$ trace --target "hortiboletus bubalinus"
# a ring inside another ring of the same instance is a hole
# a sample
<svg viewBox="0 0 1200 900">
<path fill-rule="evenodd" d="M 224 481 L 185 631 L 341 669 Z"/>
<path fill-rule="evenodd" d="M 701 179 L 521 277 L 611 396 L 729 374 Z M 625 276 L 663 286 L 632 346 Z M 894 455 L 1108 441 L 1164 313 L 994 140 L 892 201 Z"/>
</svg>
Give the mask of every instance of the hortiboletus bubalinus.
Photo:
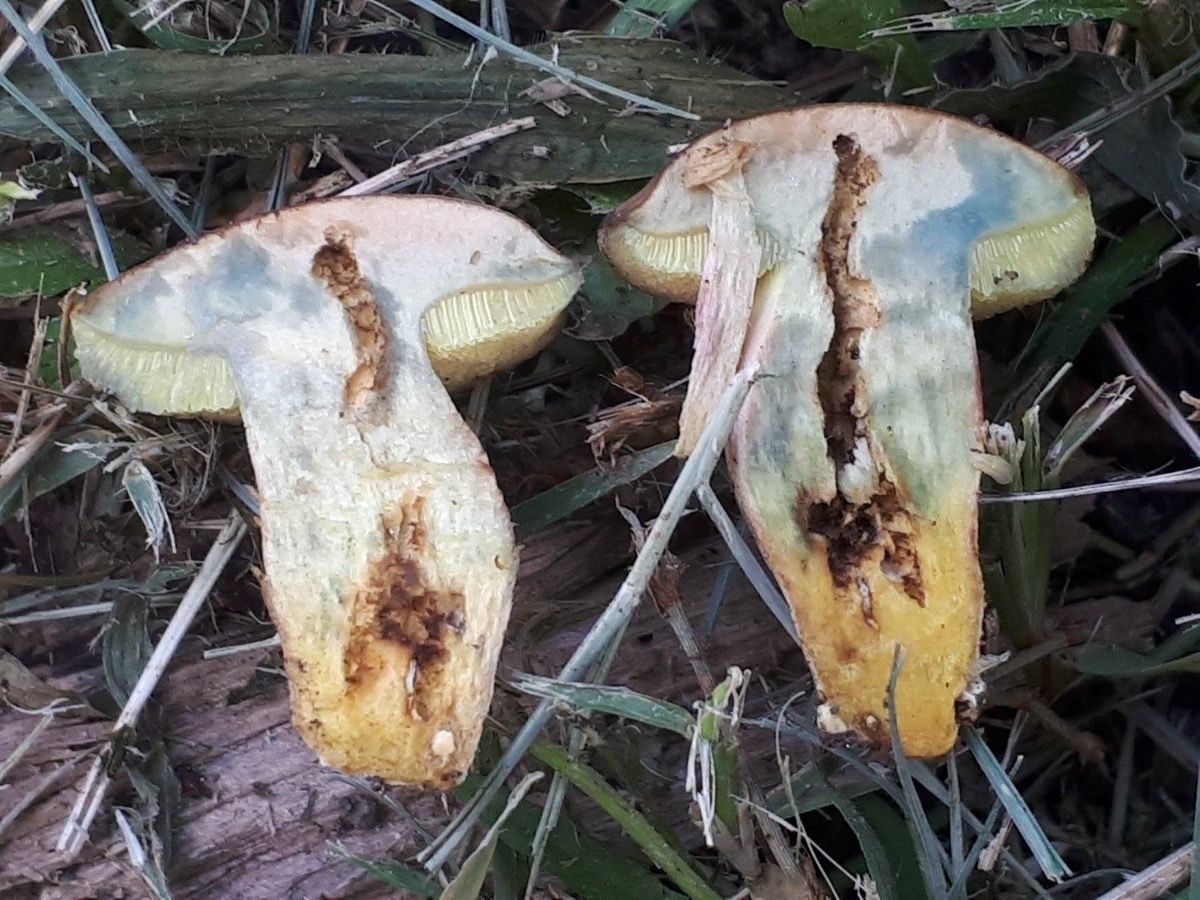
<svg viewBox="0 0 1200 900">
<path fill-rule="evenodd" d="M 957 735 L 958 701 L 975 695 L 983 596 L 977 549 L 978 472 L 973 459 L 983 425 L 972 320 L 1051 296 L 1079 276 L 1090 256 L 1095 234 L 1090 202 L 1082 182 L 1057 163 L 1003 135 L 944 114 L 890 105 L 833 103 L 739 121 L 694 143 L 604 223 L 600 246 L 626 280 L 648 291 L 696 306 L 696 351 L 681 424 L 680 452 L 687 453 L 730 376 L 739 366 L 755 361 L 763 373 L 736 423 L 727 453 L 738 501 L 791 606 L 807 659 L 823 699 L 818 715 L 826 732 L 851 732 L 881 746 L 890 745 L 887 694 L 897 644 L 905 653 L 896 693 L 896 721 L 905 753 L 924 758 L 947 752 Z"/>
<path fill-rule="evenodd" d="M 82 375 L 135 410 L 168 415 L 242 415 L 260 497 L 264 564 L 263 592 L 282 641 L 296 728 L 325 763 L 347 771 L 444 789 L 457 783 L 470 766 L 487 710 L 510 606 L 517 559 L 510 518 L 479 441 L 460 417 L 439 375 L 453 385 L 528 358 L 548 342 L 581 279 L 577 268 L 521 221 L 498 210 L 454 200 L 411 195 L 325 201 L 269 214 L 186 243 L 98 289 L 73 311 L 72 323 Z"/>
</svg>

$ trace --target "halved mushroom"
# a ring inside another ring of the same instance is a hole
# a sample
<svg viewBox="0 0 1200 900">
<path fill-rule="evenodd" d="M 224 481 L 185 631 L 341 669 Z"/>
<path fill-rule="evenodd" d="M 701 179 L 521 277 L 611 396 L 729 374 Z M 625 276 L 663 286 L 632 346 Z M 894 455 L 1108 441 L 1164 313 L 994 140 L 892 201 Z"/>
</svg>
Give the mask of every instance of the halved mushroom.
<svg viewBox="0 0 1200 900">
<path fill-rule="evenodd" d="M 812 107 L 745 120 L 696 142 L 605 222 L 600 244 L 621 274 L 642 289 L 685 302 L 699 298 L 695 359 L 684 420 L 684 451 L 730 370 L 755 359 L 766 375 L 749 397 L 730 442 L 729 460 L 740 505 L 791 605 L 806 655 L 825 700 L 820 717 L 828 730 L 853 732 L 888 746 L 886 693 L 896 644 L 907 652 L 895 703 L 903 751 L 923 758 L 948 751 L 957 733 L 956 703 L 974 679 L 984 599 L 977 554 L 977 472 L 971 460 L 982 420 L 972 320 L 1052 295 L 1078 276 L 1089 257 L 1095 234 L 1089 199 L 1080 180 L 1054 162 L 1009 138 L 948 115 L 896 106 L 841 104 Z M 710 336 L 724 322 L 720 341 Z"/>
<path fill-rule="evenodd" d="M 458 782 L 471 763 L 488 706 L 510 605 L 517 563 L 511 522 L 485 455 L 429 363 L 428 341 L 452 380 L 480 375 L 531 354 L 547 339 L 581 280 L 577 269 L 516 218 L 492 209 L 448 199 L 397 196 L 327 201 L 273 213 L 179 247 L 94 292 L 72 315 L 81 372 L 134 409 L 165 414 L 217 414 L 240 408 L 260 495 L 265 569 L 263 592 L 282 640 L 296 728 L 327 765 L 392 781 L 446 788 Z"/>
</svg>

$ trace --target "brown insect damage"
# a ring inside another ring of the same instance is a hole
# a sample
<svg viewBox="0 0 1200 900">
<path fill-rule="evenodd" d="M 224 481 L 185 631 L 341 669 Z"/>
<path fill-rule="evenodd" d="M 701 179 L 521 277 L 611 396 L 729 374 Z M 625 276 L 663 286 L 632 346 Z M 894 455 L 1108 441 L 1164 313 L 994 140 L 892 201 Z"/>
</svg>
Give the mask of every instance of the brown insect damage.
<svg viewBox="0 0 1200 900">
<path fill-rule="evenodd" d="M 408 714 L 425 721 L 437 715 L 439 676 L 465 629 L 465 601 L 462 591 L 432 584 L 422 561 L 428 551 L 426 531 L 422 521 L 425 500 L 419 496 L 401 504 L 394 516 L 382 523 L 386 539 L 385 551 L 370 565 L 366 579 L 351 600 L 349 635 L 343 659 L 343 676 L 351 692 L 367 688 L 387 669 L 404 665 Z"/>
<path fill-rule="evenodd" d="M 326 243 L 314 254 L 311 271 L 313 275 L 324 282 L 331 295 L 341 304 L 353 329 L 358 366 L 347 379 L 345 389 L 345 402 L 352 406 L 360 406 L 383 385 L 386 338 L 383 324 L 376 301 L 362 274 L 357 261 L 345 237 L 332 231 L 326 233 Z"/>
<path fill-rule="evenodd" d="M 870 588 L 862 570 L 871 558 L 882 551 L 881 571 L 891 580 L 901 583 L 907 596 L 924 606 L 924 587 L 911 519 L 893 483 L 886 477 L 871 438 L 866 413 L 867 402 L 860 371 L 860 346 L 863 333 L 882 324 L 878 298 L 871 282 L 853 273 L 849 261 L 850 246 L 858 225 L 858 215 L 880 174 L 874 161 L 851 136 L 839 135 L 832 144 L 837 157 L 833 196 L 821 228 L 820 259 L 833 300 L 834 335 L 818 369 L 818 390 L 824 417 L 827 452 L 838 473 L 849 467 L 873 483 L 847 486 L 839 474 L 837 493 L 832 500 L 810 505 L 806 497 L 799 497 L 797 513 L 802 527 L 825 546 L 831 578 L 839 589 L 858 589 L 863 617 L 875 625 Z"/>
</svg>

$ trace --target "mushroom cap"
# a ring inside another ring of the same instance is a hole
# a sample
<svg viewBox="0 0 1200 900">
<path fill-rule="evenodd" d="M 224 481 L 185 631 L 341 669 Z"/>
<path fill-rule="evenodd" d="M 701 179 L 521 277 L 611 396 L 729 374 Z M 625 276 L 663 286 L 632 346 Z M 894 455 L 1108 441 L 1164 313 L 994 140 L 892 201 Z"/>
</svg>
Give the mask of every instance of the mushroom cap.
<svg viewBox="0 0 1200 900">
<path fill-rule="evenodd" d="M 699 155 L 728 139 L 749 145 L 742 172 L 756 218 L 764 273 L 801 245 L 800 237 L 822 213 L 810 209 L 813 182 L 828 184 L 832 141 L 839 134 L 852 134 L 868 147 L 898 156 L 920 154 L 931 179 L 964 180 L 986 186 L 988 210 L 974 201 L 937 211 L 938 228 L 928 231 L 928 239 L 942 241 L 954 253 L 964 237 L 971 242 L 968 274 L 973 318 L 979 319 L 1053 296 L 1080 274 L 1090 258 L 1095 232 L 1088 193 L 1078 177 L 1049 158 L 1004 135 L 944 113 L 903 106 L 847 103 L 812 106 L 740 120 L 693 143 L 638 193 L 608 217 L 600 233 L 600 247 L 626 280 L 647 292 L 679 302 L 694 303 L 707 250 L 712 193 L 685 186 L 687 169 Z M 929 184 L 908 183 L 917 215 L 928 214 Z M 904 202 L 892 184 L 889 203 Z"/>
<path fill-rule="evenodd" d="M 431 365 L 451 391 L 529 358 L 551 341 L 580 279 L 576 266 L 551 248 L 517 218 L 489 207 L 443 198 L 392 195 L 327 200 L 274 212 L 216 231 L 180 245 L 97 289 L 72 310 L 72 326 L 83 377 L 115 393 L 134 410 L 164 415 L 229 417 L 238 414 L 237 384 L 224 347 L 208 327 L 219 317 L 298 319 L 305 315 L 305 298 L 324 289 L 310 277 L 312 251 L 331 235 L 345 235 L 376 270 L 371 278 L 391 291 L 392 303 L 421 306 L 421 328 Z"/>
</svg>

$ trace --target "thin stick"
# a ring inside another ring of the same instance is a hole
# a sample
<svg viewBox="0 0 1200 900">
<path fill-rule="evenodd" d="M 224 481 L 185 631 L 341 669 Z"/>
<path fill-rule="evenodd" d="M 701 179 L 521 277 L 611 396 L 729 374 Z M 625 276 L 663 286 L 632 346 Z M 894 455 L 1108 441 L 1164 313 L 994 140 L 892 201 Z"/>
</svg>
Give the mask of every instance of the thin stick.
<svg viewBox="0 0 1200 900">
<path fill-rule="evenodd" d="M 19 105 L 69 147 L 86 159 L 101 172 L 108 173 L 110 169 L 87 148 L 62 128 L 57 122 L 38 106 L 5 75 L 0 75 L 0 88 L 10 95 Z"/>
<path fill-rule="evenodd" d="M 12 752 L 7 759 L 0 763 L 0 783 L 4 779 L 36 741 L 41 734 L 49 725 L 54 717 L 52 713 L 44 713 L 39 716 L 39 720 L 31 730 Z"/>
<path fill-rule="evenodd" d="M 0 490 L 4 489 L 9 483 L 21 473 L 48 441 L 57 428 L 67 408 L 66 403 L 60 403 L 57 411 L 51 415 L 17 444 L 11 453 L 0 462 Z M 84 390 L 84 382 L 79 381 L 68 386 L 64 394 L 78 394 Z"/>
<path fill-rule="evenodd" d="M 614 598 L 584 638 L 558 676 L 559 681 L 577 681 L 609 643 L 613 635 L 624 626 L 640 602 L 674 531 L 694 491 L 710 477 L 751 386 L 759 376 L 757 365 L 743 370 L 734 378 L 697 443 L 695 450 L 685 463 L 627 576 Z M 418 857 L 428 871 L 439 870 L 469 833 L 470 829 L 553 715 L 554 701 L 543 699 L 516 736 L 481 788 L 445 829 Z"/>
<path fill-rule="evenodd" d="M 1200 482 L 1200 466 L 1188 469 L 1155 475 L 1141 476 L 1123 480 L 1055 489 L 1029 492 L 1015 492 L 1007 494 L 987 494 L 979 496 L 979 503 L 986 504 L 1046 501 L 1159 487 L 1187 483 Z"/>
<path fill-rule="evenodd" d="M 30 31 L 36 33 L 40 32 L 43 28 L 64 4 L 67 0 L 46 0 L 36 13 L 28 20 L 27 25 Z M 26 42 L 19 36 L 15 36 L 0 56 L 0 75 L 5 74 L 23 51 L 26 47 Z"/>
<path fill-rule="evenodd" d="M 281 645 L 280 635 L 276 634 L 270 637 L 255 641 L 241 644 L 212 648 L 203 652 L 202 656 L 204 660 L 208 660 L 238 654 L 255 650 L 272 648 Z"/>
<path fill-rule="evenodd" d="M 395 165 L 340 192 L 337 196 L 357 196 L 377 193 L 403 180 L 464 157 L 481 145 L 535 127 L 536 119 L 530 116 L 509 121 L 468 135 L 420 154 Z"/>
<path fill-rule="evenodd" d="M 12 426 L 12 432 L 4 450 L 0 455 L 0 459 L 9 456 L 13 451 L 22 432 L 31 397 L 30 387 L 35 380 L 39 362 L 43 349 L 48 326 L 49 318 L 43 318 L 40 313 L 41 299 L 40 293 L 34 309 L 34 318 L 33 333 L 27 357 L 24 385 L 20 392 Z"/>
<path fill-rule="evenodd" d="M 73 757 L 63 762 L 40 779 L 28 793 L 11 807 L 0 820 L 0 835 L 46 792 L 74 768 L 86 753 L 80 752 Z"/>
<path fill-rule="evenodd" d="M 1098 900 L 1153 900 L 1162 896 L 1166 892 L 1186 879 L 1192 871 L 1194 844 L 1188 843 L 1132 877 L 1127 881 L 1102 895 Z"/>
<path fill-rule="evenodd" d="M 230 517 L 212 545 L 195 579 L 189 587 L 133 689 L 114 727 L 114 733 L 133 726 L 165 670 L 196 614 L 209 595 L 247 530 L 244 520 L 236 511 Z"/>
<path fill-rule="evenodd" d="M 106 277 L 110 281 L 115 280 L 120 273 L 113 248 L 89 183 L 86 177 L 77 177 L 76 182 L 86 209 L 88 221 L 96 240 L 97 246 Z"/>
<path fill-rule="evenodd" d="M 208 596 L 247 530 L 244 520 L 234 511 L 209 550 L 195 578 L 187 590 L 135 685 L 113 728 L 114 739 L 125 730 L 133 727 L 196 615 Z M 105 794 L 110 779 L 106 771 L 101 776 L 102 758 L 96 757 L 84 787 L 60 835 L 57 848 L 73 856 L 81 848 Z"/>
<path fill-rule="evenodd" d="M 83 199 L 60 202 L 15 218 L 6 226 L 6 230 L 14 230 L 67 218 L 87 212 L 87 205 Z M 129 199 L 122 191 L 111 191 L 94 195 L 93 200 L 97 207 L 108 206 Z"/>
<path fill-rule="evenodd" d="M 699 121 L 699 115 L 649 99 L 609 85 L 596 79 L 579 74 L 572 70 L 540 57 L 492 34 L 466 19 L 446 9 L 432 0 L 409 0 L 413 5 L 450 24 L 504 54 L 564 80 L 585 86 L 599 93 L 607 94 L 647 110 L 670 115 L 689 120 Z"/>
<path fill-rule="evenodd" d="M 1111 347 L 1121 362 L 1129 371 L 1142 390 L 1143 394 L 1159 414 L 1183 441 L 1195 457 L 1200 458 L 1200 435 L 1144 366 L 1115 326 L 1110 322 L 1105 322 L 1101 327 Z"/>
</svg>

